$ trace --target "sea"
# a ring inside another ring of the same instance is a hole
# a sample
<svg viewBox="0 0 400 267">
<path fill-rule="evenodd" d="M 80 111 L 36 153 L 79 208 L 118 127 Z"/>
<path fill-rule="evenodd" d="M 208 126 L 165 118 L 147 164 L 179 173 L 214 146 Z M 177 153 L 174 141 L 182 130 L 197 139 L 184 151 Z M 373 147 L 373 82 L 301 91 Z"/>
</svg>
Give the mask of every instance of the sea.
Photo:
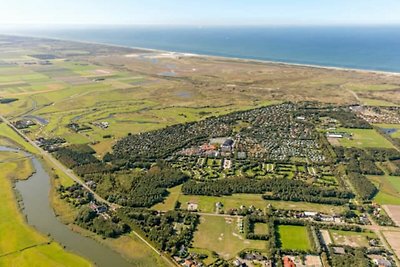
<svg viewBox="0 0 400 267">
<path fill-rule="evenodd" d="M 326 27 L 232 27 L 199 27 L 189 26 L 185 27 L 137 26 L 106 26 L 86 27 L 82 26 L 70 28 L 65 27 L 54 29 L 39 28 L 33 29 L 22 29 L 12 32 L 18 34 L 112 44 L 133 47 L 139 47 L 178 52 L 261 60 L 313 65 L 394 72 L 400 72 L 400 26 Z"/>
</svg>

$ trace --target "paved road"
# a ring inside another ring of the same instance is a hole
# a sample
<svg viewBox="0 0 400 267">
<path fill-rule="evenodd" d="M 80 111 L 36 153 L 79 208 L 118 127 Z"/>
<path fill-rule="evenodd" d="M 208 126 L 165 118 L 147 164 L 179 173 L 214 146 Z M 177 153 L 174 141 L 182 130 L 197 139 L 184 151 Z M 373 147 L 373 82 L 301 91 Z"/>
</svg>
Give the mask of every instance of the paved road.
<svg viewBox="0 0 400 267">
<path fill-rule="evenodd" d="M 49 153 L 45 151 L 18 129 L 8 120 L 4 116 L 0 115 L 0 119 L 5 123 L 17 133 L 34 147 L 36 148 L 40 155 L 44 158 L 48 160 L 56 167 L 66 174 L 69 177 L 76 182 L 84 187 L 88 191 L 93 194 L 94 198 L 98 201 L 111 207 L 117 208 L 121 206 L 111 203 L 100 196 L 84 183 L 79 177 L 74 174 L 72 170 L 67 168 L 63 165 L 55 158 Z M 132 230 L 132 233 L 136 236 L 156 253 L 160 256 L 164 258 L 171 266 L 178 266 L 168 256 L 161 252 L 152 245 L 138 233 Z"/>
</svg>

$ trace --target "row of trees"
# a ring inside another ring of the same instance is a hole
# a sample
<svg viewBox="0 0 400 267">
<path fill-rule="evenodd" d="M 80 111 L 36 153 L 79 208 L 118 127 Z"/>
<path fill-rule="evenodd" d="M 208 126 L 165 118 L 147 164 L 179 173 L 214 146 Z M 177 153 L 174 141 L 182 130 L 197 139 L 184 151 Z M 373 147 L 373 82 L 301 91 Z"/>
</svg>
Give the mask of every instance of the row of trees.
<svg viewBox="0 0 400 267">
<path fill-rule="evenodd" d="M 237 193 L 243 193 L 264 194 L 264 199 L 278 199 L 292 201 L 305 201 L 317 203 L 321 203 L 341 205 L 347 203 L 349 199 L 355 197 L 350 191 L 330 188 L 326 188 L 310 185 L 301 181 L 282 178 L 283 179 L 272 179 L 258 180 L 243 178 L 232 178 L 228 179 L 202 182 L 189 181 L 182 186 L 182 193 L 190 195 L 205 195 L 216 196 L 229 195 Z"/>
</svg>

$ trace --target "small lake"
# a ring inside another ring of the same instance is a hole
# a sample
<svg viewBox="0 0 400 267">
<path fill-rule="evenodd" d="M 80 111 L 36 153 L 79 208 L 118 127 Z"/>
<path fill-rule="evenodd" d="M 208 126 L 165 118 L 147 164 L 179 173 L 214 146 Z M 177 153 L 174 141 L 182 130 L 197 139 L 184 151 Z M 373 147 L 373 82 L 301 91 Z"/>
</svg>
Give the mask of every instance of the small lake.
<svg viewBox="0 0 400 267">
<path fill-rule="evenodd" d="M 390 135 L 396 133 L 398 130 L 399 129 L 393 128 L 381 128 L 384 133 Z"/>
<path fill-rule="evenodd" d="M 124 259 L 121 255 L 114 251 L 90 238 L 81 235 L 71 230 L 57 219 L 49 202 L 50 182 L 50 177 L 41 164 L 35 157 L 25 151 L 25 155 L 32 158 L 32 162 L 36 172 L 34 175 L 27 180 L 16 182 L 16 188 L 21 195 L 24 208 L 23 212 L 27 217 L 28 223 L 33 226 L 39 231 L 45 234 L 49 234 L 57 242 L 64 246 L 69 250 L 86 258 L 94 263 L 99 267 L 109 267 L 113 266 L 120 267 L 130 267 L 134 266 Z M 16 149 L 0 146 L 0 151 L 21 151 Z"/>
</svg>

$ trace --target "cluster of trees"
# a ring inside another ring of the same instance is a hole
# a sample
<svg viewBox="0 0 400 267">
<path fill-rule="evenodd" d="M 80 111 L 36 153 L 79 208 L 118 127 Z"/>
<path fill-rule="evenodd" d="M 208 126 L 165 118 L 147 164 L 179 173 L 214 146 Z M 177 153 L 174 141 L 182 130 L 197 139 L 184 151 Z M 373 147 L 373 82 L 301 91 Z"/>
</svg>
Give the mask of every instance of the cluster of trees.
<svg viewBox="0 0 400 267">
<path fill-rule="evenodd" d="M 393 155 L 393 152 L 385 152 L 382 150 L 373 149 L 370 153 L 362 149 L 354 148 L 350 148 L 336 147 L 335 150 L 337 157 L 338 162 L 343 163 L 346 167 L 346 173 L 348 178 L 354 189 L 361 199 L 366 200 L 372 199 L 378 191 L 377 187 L 364 175 L 382 175 L 385 173 L 375 165 L 375 158 L 381 158 L 384 156 Z"/>
<path fill-rule="evenodd" d="M 282 178 L 283 179 L 272 179 L 258 180 L 243 178 L 232 178 L 230 179 L 218 180 L 202 182 L 189 181 L 183 185 L 182 190 L 183 193 L 189 195 L 205 195 L 216 196 L 229 195 L 237 193 L 244 193 L 263 194 L 264 199 L 277 199 L 291 201 L 304 201 L 318 203 L 341 205 L 347 203 L 349 199 L 355 196 L 349 191 L 330 188 L 326 188 L 310 185 L 301 181 Z"/>
<path fill-rule="evenodd" d="M 180 184 L 187 180 L 188 177 L 180 171 L 172 168 L 163 163 L 159 162 L 148 170 L 122 171 L 111 173 L 91 174 L 84 177 L 86 181 L 92 181 L 96 183 L 96 192 L 98 193 L 111 202 L 113 202 L 123 206 L 136 207 L 149 207 L 163 200 L 168 195 L 168 191 L 166 189 Z"/>
<path fill-rule="evenodd" d="M 101 216 L 98 213 L 87 206 L 84 206 L 80 211 L 77 216 L 75 220 L 76 224 L 82 227 L 105 237 L 115 238 L 121 235 L 130 231 L 128 224 L 122 222 L 117 216 L 113 216 L 109 218 Z"/>
<path fill-rule="evenodd" d="M 17 98 L 0 98 L 0 104 L 7 104 L 18 100 Z"/>
<path fill-rule="evenodd" d="M 316 120 L 323 117 L 327 117 L 335 119 L 340 122 L 341 125 L 346 128 L 370 129 L 372 129 L 372 127 L 368 122 L 363 119 L 359 117 L 354 113 L 347 107 L 310 107 L 304 110 L 304 115 L 312 117 Z"/>
<path fill-rule="evenodd" d="M 88 203 L 94 200 L 93 194 L 89 192 L 82 187 L 82 185 L 76 183 L 70 186 L 66 187 L 62 185 L 59 186 L 57 190 L 60 195 L 61 199 L 65 199 L 68 202 L 77 207 Z"/>
<path fill-rule="evenodd" d="M 378 190 L 374 184 L 366 177 L 365 176 L 358 173 L 350 172 L 352 173 L 348 173 L 348 177 L 355 190 L 362 200 L 369 200 L 373 198 L 376 194 Z"/>
<path fill-rule="evenodd" d="M 173 255 L 185 256 L 193 238 L 193 234 L 197 226 L 199 220 L 198 215 L 193 213 L 180 211 L 169 211 L 163 214 L 161 214 L 156 211 L 140 209 L 122 208 L 118 210 L 118 215 L 134 229 L 140 229 L 145 235 L 149 239 L 156 244 L 159 249 L 166 251 Z"/>
<path fill-rule="evenodd" d="M 350 172 L 368 175 L 382 175 L 385 173 L 375 165 L 376 158 L 381 158 L 385 155 L 389 155 L 384 152 L 386 150 L 371 150 L 371 154 L 365 150 L 357 148 L 352 148 L 336 147 L 335 151 L 337 155 L 337 160 L 346 164 L 348 173 Z"/>
<path fill-rule="evenodd" d="M 330 246 L 330 252 L 331 258 L 330 256 L 331 265 L 334 267 L 348 266 L 357 267 L 366 267 L 371 266 L 371 262 L 369 258 L 366 256 L 365 249 L 361 248 L 355 248 L 347 246 L 345 248 L 345 254 L 336 254 L 334 253 L 332 248 Z"/>
<path fill-rule="evenodd" d="M 55 157 L 67 167 L 72 169 L 73 168 L 77 166 L 80 166 L 93 163 L 100 163 L 100 161 L 95 157 L 94 156 L 95 151 L 87 145 L 69 145 L 71 146 L 64 147 L 59 149 L 54 153 Z"/>
</svg>

